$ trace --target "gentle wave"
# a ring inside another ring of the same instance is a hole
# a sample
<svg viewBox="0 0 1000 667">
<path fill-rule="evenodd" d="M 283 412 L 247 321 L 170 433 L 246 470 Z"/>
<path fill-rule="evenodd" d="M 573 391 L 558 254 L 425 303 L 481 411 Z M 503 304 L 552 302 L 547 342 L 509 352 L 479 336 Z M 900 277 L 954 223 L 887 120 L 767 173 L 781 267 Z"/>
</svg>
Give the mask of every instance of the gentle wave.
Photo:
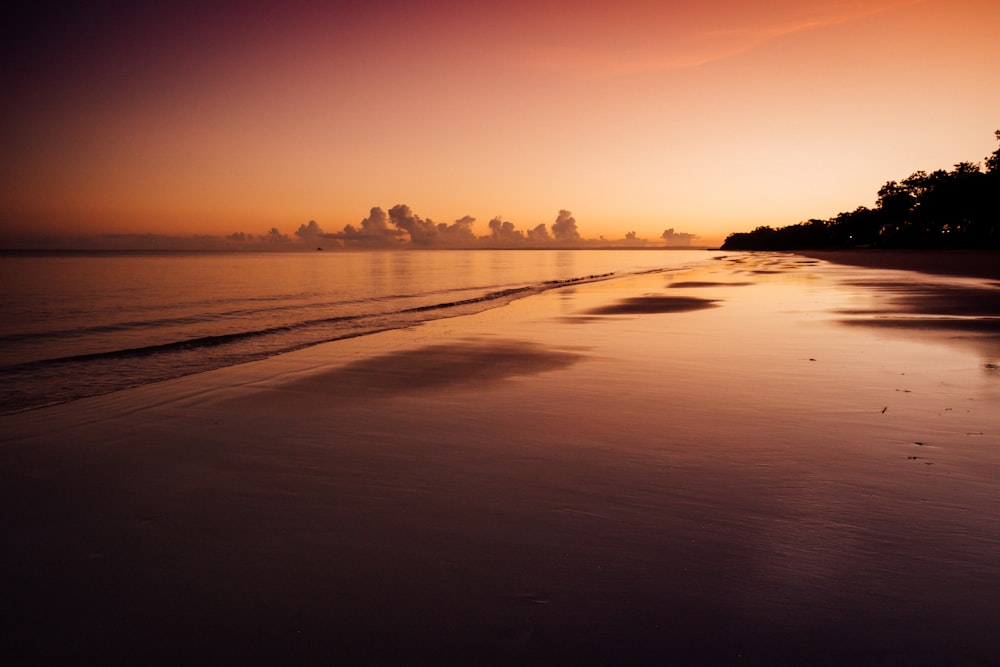
<svg viewBox="0 0 1000 667">
<path fill-rule="evenodd" d="M 340 316 L 302 321 L 291 324 L 227 334 L 198 337 L 161 344 L 40 360 L 0 367 L 0 372 L 30 370 L 51 365 L 106 359 L 118 359 L 149 356 L 174 351 L 211 347 L 324 325 L 337 324 L 377 317 L 433 312 L 461 306 L 483 303 L 494 300 L 536 291 L 530 287 L 523 287 L 503 290 L 478 297 L 415 307 L 382 313 L 371 313 Z M 129 327 L 104 326 L 90 328 L 85 331 L 101 332 L 121 330 Z M 166 321 L 173 323 L 184 321 L 175 319 Z M 281 352 L 290 351 L 282 348 Z"/>
<path fill-rule="evenodd" d="M 246 362 L 253 361 L 323 343 L 409 326 L 442 317 L 472 313 L 503 305 L 519 298 L 551 289 L 612 278 L 616 273 L 604 273 L 494 290 L 471 297 L 402 308 L 302 320 L 274 326 L 184 339 L 155 344 L 35 360 L 0 367 L 0 375 L 5 378 L 0 394 L 1 414 L 10 414 Z M 86 328 L 93 332 L 114 332 L 128 327 L 120 323 Z M 163 318 L 158 322 L 185 322 L 195 318 Z M 297 309 L 315 310 L 316 306 L 308 305 Z M 405 297 L 380 301 L 398 301 Z"/>
<path fill-rule="evenodd" d="M 31 332 L 0 334 L 0 342 L 18 342 L 36 339 L 40 336 L 51 339 L 78 338 L 82 336 L 187 326 L 217 321 L 224 318 L 258 317 L 269 314 L 300 311 L 306 308 L 313 310 L 331 309 L 369 305 L 373 303 L 396 302 L 455 292 L 455 290 L 437 290 L 424 293 L 391 294 L 379 297 L 287 304 L 262 308 L 245 308 L 226 310 L 213 310 L 188 316 L 123 321 L 96 325 Z M 457 302 L 448 302 L 419 307 L 428 310 L 495 298 L 488 295 Z M 459 291 L 473 291 L 492 288 L 465 288 Z M 342 318 L 363 317 L 367 314 L 356 314 Z M 288 298 L 300 299 L 308 295 L 296 295 Z M 258 301 L 271 302 L 276 300 L 271 298 Z M 334 321 L 339 318 L 329 318 L 321 321 Z M 286 326 L 293 327 L 301 323 L 290 323 Z M 499 290 L 498 295 L 506 291 Z"/>
</svg>

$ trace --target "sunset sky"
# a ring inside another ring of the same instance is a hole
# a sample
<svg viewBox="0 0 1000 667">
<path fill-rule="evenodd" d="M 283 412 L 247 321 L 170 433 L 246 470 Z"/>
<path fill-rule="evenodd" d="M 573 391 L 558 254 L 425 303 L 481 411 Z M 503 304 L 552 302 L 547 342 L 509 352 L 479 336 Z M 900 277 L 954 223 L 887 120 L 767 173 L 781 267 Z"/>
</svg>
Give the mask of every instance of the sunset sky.
<svg viewBox="0 0 1000 667">
<path fill-rule="evenodd" d="M 668 228 L 698 235 L 706 245 L 762 224 L 779 226 L 872 204 L 883 182 L 991 154 L 1000 118 L 1000 3 L 995 0 L 735 0 L 430 2 L 208 2 L 82 3 L 73 10 L 37 3 L 28 15 L 5 16 L 0 178 L 0 244 L 50 234 L 261 235 L 273 227 L 288 235 L 312 219 L 328 233 L 359 224 L 373 206 L 408 205 L 414 213 L 442 224 L 473 215 L 475 234 L 488 234 L 487 222 L 497 215 L 523 229 L 554 222 L 561 208 L 571 211 L 583 237 L 623 238 L 628 231 L 655 240 Z"/>
</svg>

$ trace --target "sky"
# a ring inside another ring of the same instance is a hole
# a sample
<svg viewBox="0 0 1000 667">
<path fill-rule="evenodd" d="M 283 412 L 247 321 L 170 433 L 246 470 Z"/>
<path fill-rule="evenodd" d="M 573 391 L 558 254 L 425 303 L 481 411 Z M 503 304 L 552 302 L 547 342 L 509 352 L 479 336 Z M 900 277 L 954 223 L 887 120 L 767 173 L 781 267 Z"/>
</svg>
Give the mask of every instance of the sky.
<svg viewBox="0 0 1000 667">
<path fill-rule="evenodd" d="M 983 158 L 996 149 L 994 131 L 1000 128 L 1000 5 L 996 0 L 620 0 L 594 3 L 586 0 L 263 2 L 157 2 L 35 3 L 2 12 L 4 101 L 0 115 L 0 245 L 71 244 L 94 235 L 120 239 L 201 237 L 338 243 L 399 205 L 425 228 L 489 236 L 505 228 L 519 234 L 572 217 L 582 238 L 679 239 L 709 245 L 760 225 L 781 226 L 874 204 L 878 188 L 886 181 Z M 394 219 L 387 223 L 397 242 L 412 238 Z"/>
</svg>

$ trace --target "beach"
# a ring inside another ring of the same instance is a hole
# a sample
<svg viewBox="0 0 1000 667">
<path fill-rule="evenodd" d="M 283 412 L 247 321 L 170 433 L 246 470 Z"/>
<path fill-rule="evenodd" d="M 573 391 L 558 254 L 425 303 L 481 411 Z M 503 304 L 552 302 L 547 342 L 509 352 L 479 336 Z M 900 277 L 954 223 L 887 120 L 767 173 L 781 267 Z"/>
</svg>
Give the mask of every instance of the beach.
<svg viewBox="0 0 1000 667">
<path fill-rule="evenodd" d="M 913 271 L 934 274 L 983 278 L 994 281 L 1000 280 L 1000 255 L 997 251 L 953 250 L 923 251 L 919 250 L 869 250 L 809 251 L 802 254 L 836 263 L 863 267 Z"/>
<path fill-rule="evenodd" d="M 1000 486 L 1000 339 L 997 276 L 954 268 L 946 275 L 853 265 L 847 256 L 721 253 L 706 267 L 643 274 L 552 289 L 482 312 L 320 345 L 256 361 L 0 418 L 3 585 L 8 618 L 1 651 L 10 664 L 82 663 L 205 664 L 991 664 L 1000 653 Z"/>
</svg>

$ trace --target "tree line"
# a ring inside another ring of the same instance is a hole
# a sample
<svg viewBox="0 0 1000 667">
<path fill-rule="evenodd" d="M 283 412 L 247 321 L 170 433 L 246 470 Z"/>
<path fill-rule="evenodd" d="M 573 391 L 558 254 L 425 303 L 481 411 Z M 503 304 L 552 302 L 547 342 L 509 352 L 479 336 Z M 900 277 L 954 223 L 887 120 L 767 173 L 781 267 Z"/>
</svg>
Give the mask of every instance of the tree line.
<svg viewBox="0 0 1000 667">
<path fill-rule="evenodd" d="M 1000 147 L 985 159 L 985 169 L 977 163 L 961 162 L 950 171 L 938 170 L 932 172 L 918 171 L 901 181 L 888 181 L 878 192 L 875 208 L 859 207 L 826 220 L 814 219 L 780 228 L 761 226 L 750 232 L 730 234 L 721 248 L 729 250 L 782 250 L 856 248 L 861 247 L 935 249 L 1000 248 Z M 1000 142 L 1000 129 L 994 134 Z"/>
</svg>

